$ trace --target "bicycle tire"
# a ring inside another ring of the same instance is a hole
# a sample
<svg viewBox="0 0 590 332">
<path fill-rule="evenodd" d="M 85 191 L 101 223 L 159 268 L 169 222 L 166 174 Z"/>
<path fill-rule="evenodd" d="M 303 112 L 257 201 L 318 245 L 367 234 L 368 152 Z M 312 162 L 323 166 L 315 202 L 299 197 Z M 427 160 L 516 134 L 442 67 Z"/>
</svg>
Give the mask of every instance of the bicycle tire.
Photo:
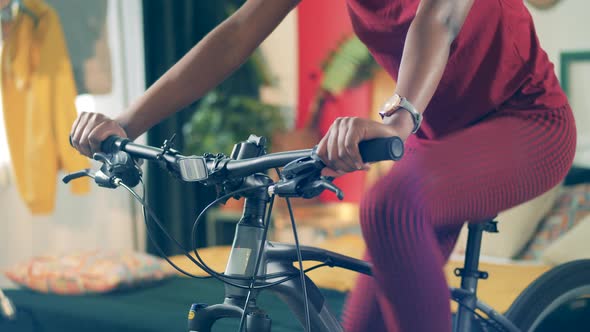
<svg viewBox="0 0 590 332">
<path fill-rule="evenodd" d="M 524 332 L 533 332 L 541 323 L 546 318 L 553 312 L 564 304 L 584 296 L 590 295 L 590 259 L 583 259 L 562 264 L 553 268 L 542 275 L 526 288 L 517 298 L 510 307 L 505 316 Z M 589 330 L 590 327 L 586 327 L 585 331 Z"/>
</svg>

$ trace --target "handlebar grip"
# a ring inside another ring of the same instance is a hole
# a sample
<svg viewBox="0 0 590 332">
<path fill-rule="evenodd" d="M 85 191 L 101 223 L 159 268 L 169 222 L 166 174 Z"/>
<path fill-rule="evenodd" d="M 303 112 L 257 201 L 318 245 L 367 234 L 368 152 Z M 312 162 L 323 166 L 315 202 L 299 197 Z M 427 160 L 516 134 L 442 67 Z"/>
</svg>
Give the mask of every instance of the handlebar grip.
<svg viewBox="0 0 590 332">
<path fill-rule="evenodd" d="M 123 143 L 128 139 L 125 139 L 115 135 L 114 135 L 107 137 L 101 144 L 101 151 L 105 153 L 112 153 L 117 152 L 122 143 Z M 72 137 L 73 136 L 69 135 L 69 144 L 73 147 Z"/>
<path fill-rule="evenodd" d="M 113 153 L 117 152 L 119 147 L 124 140 L 124 139 L 118 136 L 114 135 L 107 137 L 101 144 L 101 150 L 105 153 Z"/>
<path fill-rule="evenodd" d="M 374 162 L 386 160 L 400 160 L 404 153 L 404 143 L 398 136 L 393 136 L 395 137 L 379 138 L 363 141 L 359 143 L 359 148 L 361 156 L 364 162 Z"/>
</svg>

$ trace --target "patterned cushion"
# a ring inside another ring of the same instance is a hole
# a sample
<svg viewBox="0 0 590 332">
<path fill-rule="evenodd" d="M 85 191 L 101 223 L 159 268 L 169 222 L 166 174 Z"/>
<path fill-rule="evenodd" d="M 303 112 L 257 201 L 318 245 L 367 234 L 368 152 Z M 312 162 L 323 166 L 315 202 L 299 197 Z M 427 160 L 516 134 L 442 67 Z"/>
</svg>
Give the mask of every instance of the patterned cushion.
<svg viewBox="0 0 590 332">
<path fill-rule="evenodd" d="M 173 269 L 163 260 L 144 253 L 125 253 L 93 251 L 57 256 L 44 256 L 36 257 L 15 266 L 5 272 L 6 276 L 16 283 L 30 289 L 45 293 L 53 293 L 65 295 L 100 293 L 108 292 L 119 289 L 134 287 L 165 278 L 174 274 Z"/>
<path fill-rule="evenodd" d="M 528 241 L 532 238 L 540 224 L 560 195 L 562 188 L 561 184 L 556 186 L 543 194 L 509 209 L 499 213 L 495 220 L 499 221 L 499 233 L 484 233 L 481 248 L 481 255 L 506 259 L 511 259 L 519 253 L 526 245 Z M 458 255 L 464 255 L 466 250 L 468 230 L 468 225 L 464 224 L 456 244 L 453 254 Z"/>
<path fill-rule="evenodd" d="M 565 187 L 565 191 L 560 197 L 552 209 L 543 220 L 540 226 L 530 242 L 523 251 L 520 258 L 531 260 L 539 260 L 544 250 L 555 240 L 579 223 L 585 216 L 590 215 L 590 184 L 582 184 L 571 187 Z"/>
</svg>

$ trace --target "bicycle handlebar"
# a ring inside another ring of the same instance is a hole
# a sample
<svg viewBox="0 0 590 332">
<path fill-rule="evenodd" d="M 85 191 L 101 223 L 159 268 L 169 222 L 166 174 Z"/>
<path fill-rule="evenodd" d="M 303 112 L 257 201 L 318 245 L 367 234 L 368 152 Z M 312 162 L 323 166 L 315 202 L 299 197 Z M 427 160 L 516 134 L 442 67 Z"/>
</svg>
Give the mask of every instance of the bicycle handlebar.
<svg viewBox="0 0 590 332">
<path fill-rule="evenodd" d="M 244 177 L 258 172 L 262 172 L 272 168 L 281 167 L 297 159 L 301 158 L 308 157 L 314 154 L 314 149 L 299 150 L 280 152 L 263 155 L 258 157 L 241 160 L 233 160 L 228 158 L 222 162 L 217 161 L 207 160 L 207 171 L 211 173 L 221 168 L 225 171 L 224 175 L 228 178 Z M 115 136 L 109 136 L 101 145 L 102 152 L 113 153 L 120 151 L 126 152 L 133 157 L 149 160 L 164 160 L 170 168 L 178 171 L 178 162 L 183 159 L 196 158 L 199 157 L 189 157 L 181 155 L 176 151 L 137 144 L 132 142 L 128 139 Z M 398 160 L 403 156 L 404 150 L 403 143 L 399 137 L 390 137 L 388 138 L 380 138 L 364 141 L 359 144 L 359 149 L 364 162 L 373 162 L 385 160 Z"/>
</svg>

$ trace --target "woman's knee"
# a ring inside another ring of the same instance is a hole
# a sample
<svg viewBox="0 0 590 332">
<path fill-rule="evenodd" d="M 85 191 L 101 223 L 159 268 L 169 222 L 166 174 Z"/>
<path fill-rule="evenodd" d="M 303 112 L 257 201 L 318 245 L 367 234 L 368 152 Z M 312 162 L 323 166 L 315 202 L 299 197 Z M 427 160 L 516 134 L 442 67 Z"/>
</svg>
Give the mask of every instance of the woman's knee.
<svg viewBox="0 0 590 332">
<path fill-rule="evenodd" d="M 422 222 L 427 222 L 431 216 L 431 205 L 425 196 L 425 192 L 420 184 L 409 177 L 405 177 L 397 181 L 385 181 L 375 186 L 365 194 L 361 204 L 361 227 L 365 236 L 380 236 L 384 234 L 389 234 L 389 236 L 395 236 L 408 227 L 415 227 Z"/>
</svg>

